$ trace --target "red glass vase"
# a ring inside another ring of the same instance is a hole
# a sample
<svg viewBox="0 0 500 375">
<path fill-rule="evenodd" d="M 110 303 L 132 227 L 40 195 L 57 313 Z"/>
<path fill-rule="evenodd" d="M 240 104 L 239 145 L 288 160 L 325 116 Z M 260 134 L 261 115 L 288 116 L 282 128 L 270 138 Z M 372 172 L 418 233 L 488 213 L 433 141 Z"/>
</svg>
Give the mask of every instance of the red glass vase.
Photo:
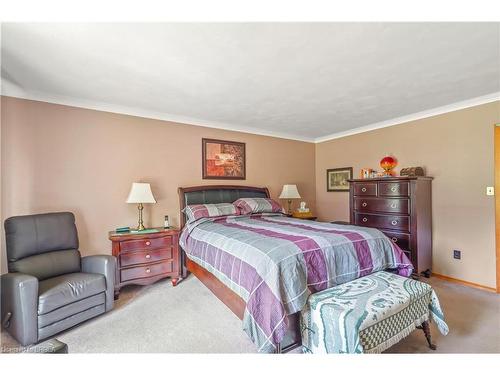
<svg viewBox="0 0 500 375">
<path fill-rule="evenodd" d="M 384 171 L 384 175 L 388 176 L 392 176 L 394 175 L 394 171 L 393 170 L 397 165 L 397 160 L 395 157 L 391 156 L 386 156 L 380 161 L 380 165 Z"/>
</svg>

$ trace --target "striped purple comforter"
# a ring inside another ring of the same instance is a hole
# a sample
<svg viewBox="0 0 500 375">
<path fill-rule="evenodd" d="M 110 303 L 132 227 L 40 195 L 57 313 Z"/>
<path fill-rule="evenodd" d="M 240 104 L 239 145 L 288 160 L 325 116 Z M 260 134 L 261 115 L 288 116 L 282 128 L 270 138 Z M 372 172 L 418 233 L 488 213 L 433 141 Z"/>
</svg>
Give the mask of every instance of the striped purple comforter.
<svg viewBox="0 0 500 375">
<path fill-rule="evenodd" d="M 260 352 L 272 352 L 286 333 L 288 321 L 287 316 L 302 310 L 309 294 L 385 269 L 398 269 L 400 275 L 409 276 L 413 267 L 405 254 L 380 231 L 372 228 L 316 222 L 289 218 L 279 214 L 259 214 L 255 215 L 233 216 L 200 219 L 185 226 L 179 242 L 189 258 L 209 271 L 246 301 L 246 308 L 243 321 L 243 329 L 256 344 Z"/>
</svg>

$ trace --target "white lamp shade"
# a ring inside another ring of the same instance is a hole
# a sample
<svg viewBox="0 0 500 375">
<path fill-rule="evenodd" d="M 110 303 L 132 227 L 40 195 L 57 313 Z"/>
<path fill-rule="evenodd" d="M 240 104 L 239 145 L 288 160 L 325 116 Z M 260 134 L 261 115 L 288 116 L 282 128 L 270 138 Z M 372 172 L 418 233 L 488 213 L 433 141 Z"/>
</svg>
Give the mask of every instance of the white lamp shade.
<svg viewBox="0 0 500 375">
<path fill-rule="evenodd" d="M 279 197 L 281 199 L 300 199 L 301 197 L 299 193 L 296 185 L 292 184 L 288 185 L 284 185 L 281 193 Z"/>
<path fill-rule="evenodd" d="M 149 183 L 139 183 L 133 182 L 130 192 L 126 201 L 126 203 L 157 203 L 152 193 L 151 188 Z"/>
</svg>

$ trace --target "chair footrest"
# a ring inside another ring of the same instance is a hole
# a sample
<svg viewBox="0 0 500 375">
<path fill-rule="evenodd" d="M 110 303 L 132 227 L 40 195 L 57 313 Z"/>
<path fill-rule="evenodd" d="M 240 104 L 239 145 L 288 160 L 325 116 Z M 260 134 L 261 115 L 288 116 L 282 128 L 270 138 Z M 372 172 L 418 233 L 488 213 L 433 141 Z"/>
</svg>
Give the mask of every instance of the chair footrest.
<svg viewBox="0 0 500 375">
<path fill-rule="evenodd" d="M 51 339 L 46 341 L 45 341 L 36 345 L 31 346 L 25 350 L 28 353 L 34 353 L 41 354 L 45 353 L 50 354 L 68 354 L 68 348 L 67 344 L 60 341 L 56 339 Z"/>
</svg>

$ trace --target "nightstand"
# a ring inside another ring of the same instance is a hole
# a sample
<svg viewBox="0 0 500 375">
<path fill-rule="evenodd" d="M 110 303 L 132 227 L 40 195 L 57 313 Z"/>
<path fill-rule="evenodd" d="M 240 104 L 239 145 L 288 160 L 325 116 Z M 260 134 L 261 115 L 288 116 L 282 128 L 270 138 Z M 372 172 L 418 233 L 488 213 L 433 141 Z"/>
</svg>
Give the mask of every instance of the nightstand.
<svg viewBox="0 0 500 375">
<path fill-rule="evenodd" d="M 294 212 L 293 214 L 289 214 L 286 216 L 298 219 L 315 221 L 316 219 L 317 221 L 317 217 L 312 215 L 311 213 L 298 213 Z"/>
<path fill-rule="evenodd" d="M 114 231 L 109 232 L 109 238 L 112 242 L 112 253 L 117 259 L 117 269 L 115 285 L 115 298 L 117 298 L 121 287 L 129 284 L 148 285 L 166 277 L 171 277 L 172 286 L 176 286 L 181 277 L 180 254 L 178 245 L 179 233 L 179 229 L 175 228 L 166 229 L 162 228 L 152 228 L 158 231 L 150 233 L 118 233 Z"/>
</svg>

